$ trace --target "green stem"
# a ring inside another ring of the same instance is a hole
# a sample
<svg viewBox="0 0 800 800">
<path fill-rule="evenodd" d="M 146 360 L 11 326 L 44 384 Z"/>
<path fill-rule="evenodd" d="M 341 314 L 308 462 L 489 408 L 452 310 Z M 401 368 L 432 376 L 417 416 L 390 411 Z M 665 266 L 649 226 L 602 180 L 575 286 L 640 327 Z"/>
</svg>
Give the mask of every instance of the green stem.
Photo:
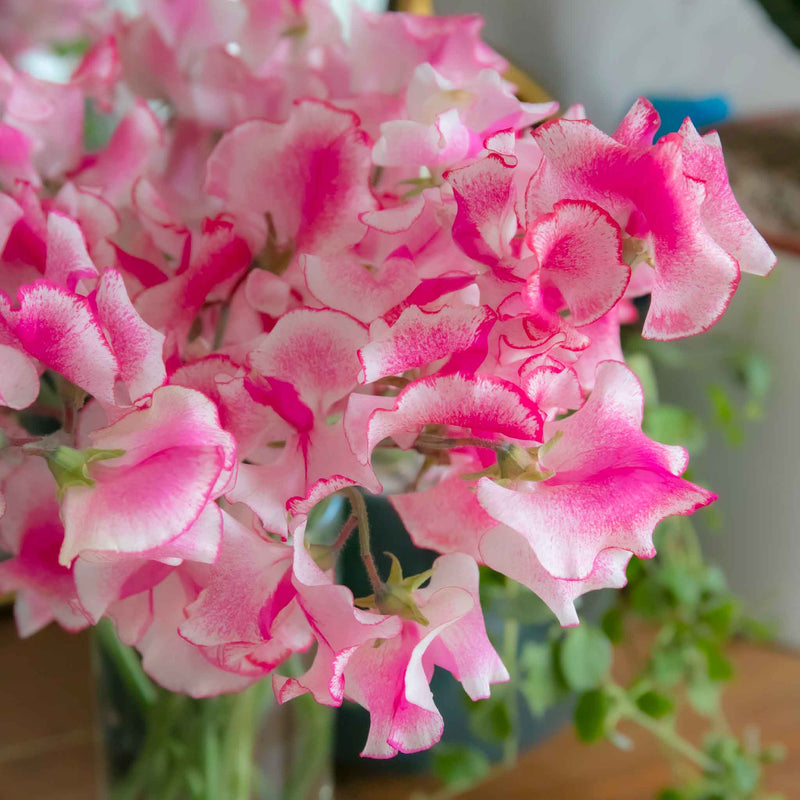
<svg viewBox="0 0 800 800">
<path fill-rule="evenodd" d="M 208 700 L 203 704 L 200 724 L 203 729 L 203 763 L 205 800 L 214 800 L 220 796 L 220 761 L 217 711 L 220 705 L 219 700 Z"/>
<path fill-rule="evenodd" d="M 266 711 L 266 702 L 270 699 L 271 688 L 269 682 L 261 680 L 249 689 L 231 697 L 230 719 L 223 752 L 224 764 L 227 774 L 225 785 L 228 789 L 226 796 L 230 800 L 249 800 L 252 795 L 254 778 L 255 752 L 259 722 Z"/>
<path fill-rule="evenodd" d="M 377 570 L 371 550 L 369 522 L 365 500 L 359 490 L 354 487 L 347 487 L 343 491 L 349 502 L 357 520 L 361 557 L 368 575 L 376 600 L 383 594 L 383 585 Z"/>
<path fill-rule="evenodd" d="M 471 446 L 486 448 L 498 452 L 507 451 L 508 445 L 502 442 L 477 437 L 445 438 L 427 434 L 420 434 L 415 442 L 415 446 L 424 450 L 447 450 L 455 448 Z"/>
<path fill-rule="evenodd" d="M 645 729 L 657 738 L 664 744 L 690 761 L 704 772 L 712 774 L 720 772 L 720 767 L 718 763 L 676 732 L 671 723 L 658 720 L 644 713 L 630 700 L 622 687 L 614 685 L 612 689 L 621 704 L 620 716 L 627 719 Z"/>
<path fill-rule="evenodd" d="M 155 706 L 158 696 L 158 691 L 155 685 L 145 673 L 134 650 L 120 642 L 109 619 L 103 619 L 94 627 L 94 633 L 102 651 L 110 658 L 122 679 L 143 712 Z"/>
<path fill-rule="evenodd" d="M 121 780 L 114 785 L 111 800 L 151 800 L 154 787 L 164 786 L 167 779 L 164 768 L 167 749 L 171 739 L 175 735 L 176 723 L 184 713 L 189 700 L 181 695 L 164 692 L 148 711 L 145 721 L 147 731 L 145 740 L 133 765 Z"/>
<path fill-rule="evenodd" d="M 519 727 L 518 682 L 519 677 L 518 662 L 519 636 L 519 623 L 517 619 L 508 617 L 504 622 L 503 637 L 503 659 L 510 676 L 506 689 L 507 693 L 507 708 L 509 716 L 510 728 L 509 735 L 503 744 L 503 761 L 506 767 L 511 767 L 517 762 L 519 750 Z M 519 584 L 511 579 L 506 579 L 506 595 L 510 602 L 518 594 Z"/>
</svg>

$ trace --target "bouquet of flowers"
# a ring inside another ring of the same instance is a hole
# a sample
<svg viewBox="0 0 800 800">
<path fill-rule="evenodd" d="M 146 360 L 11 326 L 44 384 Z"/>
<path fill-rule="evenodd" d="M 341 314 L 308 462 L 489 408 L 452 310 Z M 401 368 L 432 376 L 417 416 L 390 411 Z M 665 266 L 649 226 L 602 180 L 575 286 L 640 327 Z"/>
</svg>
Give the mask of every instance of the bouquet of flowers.
<svg viewBox="0 0 800 800">
<path fill-rule="evenodd" d="M 700 135 L 690 123 L 654 142 L 659 116 L 645 99 L 637 101 L 611 136 L 591 125 L 582 108 L 520 102 L 500 56 L 481 42 L 478 17 L 431 18 L 353 10 L 344 27 L 324 0 L 142 0 L 137 17 L 77 0 L 85 48 L 68 81 L 52 83 L 21 70 L 20 54 L 51 36 L 23 11 L 9 15 L 0 74 L 0 510 L 0 545 L 14 557 L 0 565 L 0 589 L 16 591 L 15 615 L 23 637 L 54 620 L 75 631 L 108 617 L 155 683 L 196 698 L 238 691 L 269 676 L 280 704 L 305 693 L 328 707 L 349 699 L 367 708 L 372 720 L 363 755 L 378 758 L 430 748 L 442 735 L 443 721 L 428 685 L 434 666 L 449 671 L 476 700 L 509 675 L 487 637 L 479 596 L 479 564 L 538 594 L 564 626 L 579 624 L 574 601 L 589 590 L 623 586 L 628 559 L 653 557 L 652 533 L 659 520 L 706 506 L 715 495 L 681 477 L 688 465 L 685 450 L 653 441 L 641 431 L 643 394 L 620 349 L 620 327 L 644 314 L 643 336 L 666 341 L 703 332 L 722 316 L 744 271 L 764 276 L 775 258 L 733 199 L 717 134 Z M 407 575 L 397 558 L 383 575 L 373 556 L 364 494 L 385 488 L 415 545 L 439 553 L 430 571 Z M 337 580 L 336 559 L 350 535 L 357 535 L 372 594 L 359 598 Z M 321 539 L 314 522 L 332 498 L 344 495 L 352 512 L 336 536 Z M 302 675 L 282 669 L 290 655 L 314 654 Z"/>
</svg>

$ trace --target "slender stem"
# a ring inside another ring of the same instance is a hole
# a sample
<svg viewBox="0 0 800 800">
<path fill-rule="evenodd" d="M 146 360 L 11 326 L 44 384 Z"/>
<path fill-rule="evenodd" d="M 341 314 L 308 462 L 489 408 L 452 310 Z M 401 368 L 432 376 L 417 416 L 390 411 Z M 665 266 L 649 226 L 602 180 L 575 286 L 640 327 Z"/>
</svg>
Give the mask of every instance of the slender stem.
<svg viewBox="0 0 800 800">
<path fill-rule="evenodd" d="M 460 447 L 466 447 L 470 446 L 490 449 L 496 452 L 501 452 L 507 449 L 507 445 L 502 442 L 476 437 L 447 438 L 435 436 L 428 434 L 420 434 L 417 438 L 415 445 L 418 449 L 426 450 L 447 450 Z"/>
<path fill-rule="evenodd" d="M 660 721 L 646 714 L 636 707 L 629 699 L 622 688 L 615 685 L 616 692 L 614 692 L 621 701 L 622 706 L 620 710 L 621 716 L 628 719 L 648 731 L 655 736 L 663 743 L 684 757 L 706 773 L 717 773 L 720 769 L 719 764 L 675 731 L 671 724 Z"/>
<path fill-rule="evenodd" d="M 358 528 L 361 557 L 368 575 L 374 593 L 377 599 L 383 593 L 383 586 L 371 552 L 370 541 L 370 533 L 368 515 L 365 501 L 361 493 L 354 487 L 346 487 L 343 492 L 350 502 L 352 511 L 356 518 Z"/>
<path fill-rule="evenodd" d="M 216 323 L 212 345 L 212 350 L 217 351 L 222 345 L 230 313 L 230 302 L 225 302 L 220 309 L 218 318 Z"/>
<path fill-rule="evenodd" d="M 355 514 L 351 514 L 345 522 L 340 531 L 336 539 L 331 546 L 331 550 L 338 551 L 343 547 L 358 524 L 358 520 Z"/>
<path fill-rule="evenodd" d="M 519 635 L 519 621 L 515 618 L 509 617 L 504 621 L 503 638 L 503 659 L 510 676 L 506 689 L 507 693 L 507 707 L 510 724 L 510 732 L 503 744 L 503 761 L 505 766 L 512 767 L 518 759 L 519 745 L 519 726 L 518 681 L 519 676 L 518 663 Z M 506 596 L 511 601 L 518 593 L 519 585 L 516 581 L 506 578 Z"/>
<path fill-rule="evenodd" d="M 417 491 L 421 481 L 435 464 L 435 460 L 430 457 L 432 456 L 426 456 L 415 477 L 409 487 L 409 491 L 413 492 Z"/>
<path fill-rule="evenodd" d="M 112 661 L 124 682 L 131 692 L 143 712 L 157 704 L 158 692 L 155 685 L 145 673 L 133 649 L 121 643 L 117 636 L 112 624 L 109 620 L 103 619 L 95 626 L 94 631 L 101 648 Z"/>
<path fill-rule="evenodd" d="M 265 699 L 269 700 L 271 689 L 268 681 L 261 681 L 245 691 L 231 697 L 232 702 L 223 751 L 224 765 L 228 771 L 228 781 L 225 785 L 227 800 L 249 800 L 253 793 L 255 775 L 255 768 L 257 764 L 255 750 L 261 718 L 266 711 Z"/>
<path fill-rule="evenodd" d="M 218 703 L 211 701 L 203 704 L 201 723 L 203 727 L 203 762 L 204 778 L 205 800 L 213 800 L 219 796 L 220 782 L 220 759 L 217 723 L 215 712 Z"/>
<path fill-rule="evenodd" d="M 163 786 L 163 774 L 168 763 L 165 759 L 169 743 L 175 736 L 176 726 L 182 718 L 188 699 L 180 695 L 164 692 L 145 717 L 146 737 L 133 765 L 122 780 L 114 785 L 111 800 L 141 800 L 152 795 L 152 787 Z"/>
<path fill-rule="evenodd" d="M 63 430 L 73 437 L 77 423 L 77 415 L 75 406 L 69 401 L 65 400 L 63 415 Z"/>
<path fill-rule="evenodd" d="M 61 396 L 63 409 L 62 416 L 62 428 L 69 436 L 74 441 L 78 418 L 78 413 L 85 403 L 87 395 L 83 390 L 65 379 L 62 378 L 59 382 L 59 395 Z"/>
</svg>

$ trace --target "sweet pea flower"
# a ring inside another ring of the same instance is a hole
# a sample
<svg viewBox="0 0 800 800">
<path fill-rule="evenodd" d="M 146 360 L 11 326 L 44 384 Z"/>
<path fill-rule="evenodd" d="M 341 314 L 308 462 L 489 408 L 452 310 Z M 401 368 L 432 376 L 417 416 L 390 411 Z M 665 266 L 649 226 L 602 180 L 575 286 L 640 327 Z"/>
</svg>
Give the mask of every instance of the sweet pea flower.
<svg viewBox="0 0 800 800">
<path fill-rule="evenodd" d="M 639 382 L 628 368 L 618 362 L 604 362 L 599 366 L 594 387 L 585 405 L 572 416 L 546 424 L 545 446 L 539 449 L 537 475 L 533 480 L 494 480 L 486 476 L 478 481 L 477 498 L 482 508 L 494 519 L 521 533 L 545 569 L 556 578 L 581 579 L 590 574 L 600 553 L 610 548 L 627 550 L 644 559 L 655 555 L 651 535 L 657 523 L 672 514 L 689 514 L 716 499 L 713 494 L 681 478 L 689 459 L 684 449 L 653 442 L 642 433 L 643 397 Z"/>
<path fill-rule="evenodd" d="M 204 510 L 226 491 L 236 477 L 236 447 L 232 436 L 220 428 L 218 413 L 213 403 L 198 392 L 178 386 L 165 386 L 155 390 L 147 403 L 131 411 L 111 425 L 90 434 L 92 450 L 74 451 L 77 475 L 70 472 L 62 486 L 65 535 L 59 561 L 68 566 L 76 556 L 90 553 L 111 559 L 117 553 L 143 553 L 167 543 L 189 530 Z M 101 453 L 100 460 L 92 460 L 92 453 Z M 60 462 L 57 450 L 51 461 Z"/>
<path fill-rule="evenodd" d="M 533 225 L 540 214 L 551 212 L 560 200 L 592 202 L 604 210 L 632 240 L 642 243 L 643 259 L 655 269 L 652 299 L 642 335 L 650 338 L 671 339 L 698 333 L 710 327 L 723 313 L 739 281 L 740 269 L 765 275 L 775 258 L 743 217 L 730 193 L 718 149 L 710 142 L 698 146 L 698 136 L 686 125 L 681 133 L 669 135 L 651 144 L 659 119 L 644 100 L 633 107 L 614 138 L 603 134 L 586 120 L 556 120 L 542 125 L 534 134 L 544 156 L 540 169 L 532 177 L 526 195 L 527 225 Z"/>
<path fill-rule="evenodd" d="M 70 568 L 59 563 L 59 552 L 64 536 L 56 494 L 56 485 L 45 464 L 40 458 L 28 457 L 2 481 L 2 491 L 15 499 L 11 511 L 0 518 L 0 544 L 3 550 L 13 554 L 12 558 L 0 564 L 0 592 L 15 592 L 14 613 L 19 634 L 24 637 L 30 636 L 55 619 L 66 630 L 79 631 L 90 624 L 90 618 L 79 601 L 74 574 Z"/>
<path fill-rule="evenodd" d="M 466 555 L 440 556 L 434 564 L 429 585 L 412 593 L 421 616 L 419 620 L 405 619 L 400 634 L 375 644 L 371 642 L 361 645 L 350 657 L 344 671 L 345 696 L 364 706 L 370 713 L 371 724 L 368 739 L 362 755 L 375 758 L 390 758 L 398 752 L 409 753 L 429 748 L 440 739 L 444 721 L 435 705 L 428 681 L 436 665 L 451 672 L 473 700 L 488 697 L 490 684 L 508 680 L 508 673 L 487 638 L 478 597 L 478 571 L 475 562 Z"/>
<path fill-rule="evenodd" d="M 474 79 L 456 84 L 445 79 L 429 64 L 421 64 L 415 71 L 406 93 L 407 120 L 394 120 L 381 125 L 381 138 L 376 142 L 372 155 L 374 163 L 386 167 L 444 169 L 480 152 L 484 139 L 501 129 L 522 129 L 541 121 L 555 112 L 558 104 L 553 102 L 537 104 L 523 103 L 514 97 L 511 86 L 494 70 L 482 70 Z"/>
</svg>

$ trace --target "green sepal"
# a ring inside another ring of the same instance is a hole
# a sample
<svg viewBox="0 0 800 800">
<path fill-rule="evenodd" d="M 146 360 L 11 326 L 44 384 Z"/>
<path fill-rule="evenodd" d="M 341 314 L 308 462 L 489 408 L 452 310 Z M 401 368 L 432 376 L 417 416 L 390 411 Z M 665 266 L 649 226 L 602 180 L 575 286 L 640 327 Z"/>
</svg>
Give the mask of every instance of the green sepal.
<svg viewBox="0 0 800 800">
<path fill-rule="evenodd" d="M 121 457 L 125 454 L 125 450 L 118 450 L 90 448 L 81 450 L 62 445 L 45 454 L 47 464 L 57 483 L 59 498 L 62 498 L 67 488 L 83 486 L 93 487 L 96 483 L 89 473 L 89 463 Z"/>
<path fill-rule="evenodd" d="M 426 626 L 430 623 L 420 610 L 412 594 L 433 575 L 431 570 L 404 578 L 399 560 L 391 553 L 386 553 L 392 561 L 389 577 L 382 587 L 380 594 L 356 599 L 355 604 L 360 607 L 378 610 L 381 614 L 394 615 L 414 621 Z"/>
</svg>

